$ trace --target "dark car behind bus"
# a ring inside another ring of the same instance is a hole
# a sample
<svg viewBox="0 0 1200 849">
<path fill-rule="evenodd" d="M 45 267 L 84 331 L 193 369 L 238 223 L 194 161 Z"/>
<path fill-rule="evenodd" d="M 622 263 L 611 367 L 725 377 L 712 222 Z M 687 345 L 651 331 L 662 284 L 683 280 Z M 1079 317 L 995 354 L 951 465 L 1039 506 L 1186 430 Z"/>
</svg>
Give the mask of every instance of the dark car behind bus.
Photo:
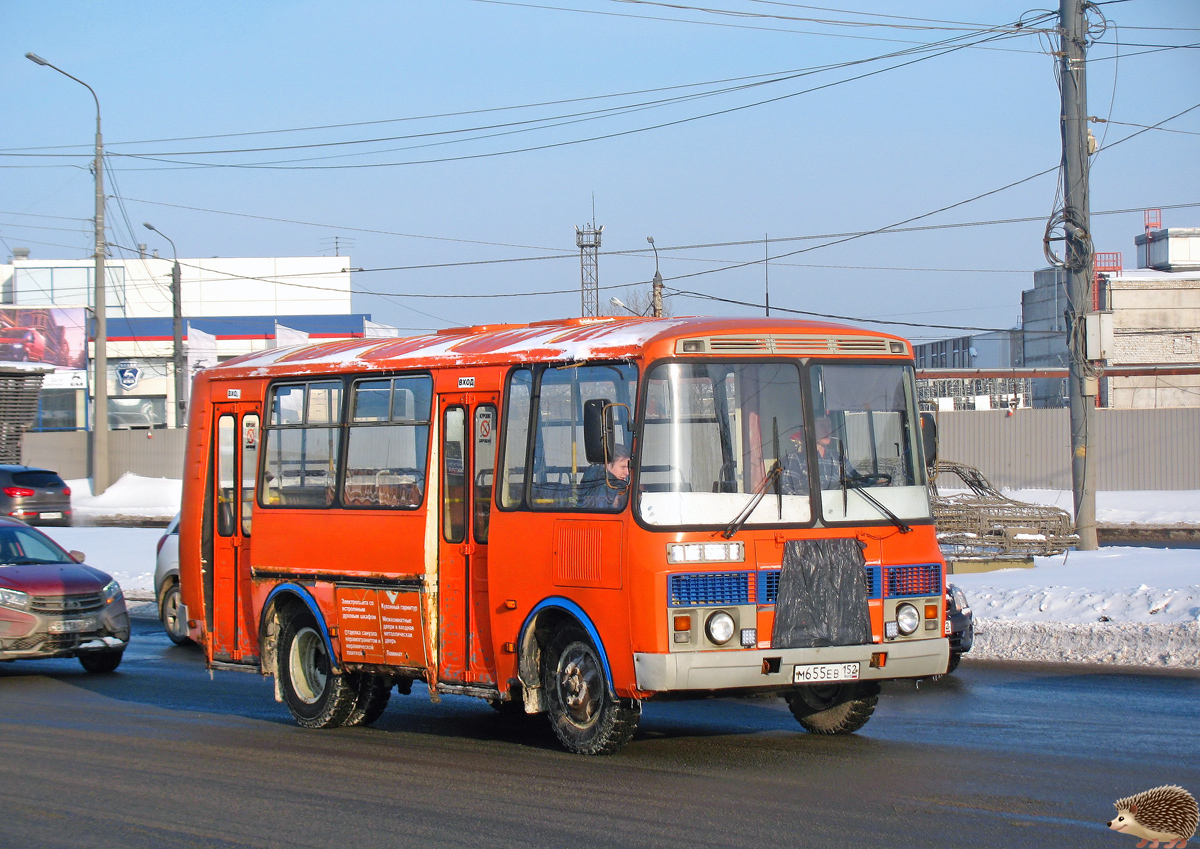
<svg viewBox="0 0 1200 849">
<path fill-rule="evenodd" d="M 20 519 L 31 525 L 53 525 L 66 526 L 72 524 L 71 490 L 55 471 L 40 468 L 12 465 L 0 465 L 0 514 Z"/>
</svg>

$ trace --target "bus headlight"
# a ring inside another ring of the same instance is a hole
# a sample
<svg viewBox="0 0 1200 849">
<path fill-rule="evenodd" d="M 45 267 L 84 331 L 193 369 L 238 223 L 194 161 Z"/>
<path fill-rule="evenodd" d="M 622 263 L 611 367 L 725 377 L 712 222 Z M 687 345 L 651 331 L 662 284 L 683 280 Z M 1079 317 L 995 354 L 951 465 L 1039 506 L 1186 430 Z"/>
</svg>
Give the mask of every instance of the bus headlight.
<svg viewBox="0 0 1200 849">
<path fill-rule="evenodd" d="M 910 635 L 916 631 L 920 624 L 920 613 L 913 604 L 903 603 L 896 608 L 896 622 L 899 633 L 905 636 Z"/>
<path fill-rule="evenodd" d="M 723 611 L 717 611 L 709 616 L 706 622 L 705 628 L 708 639 L 716 645 L 724 645 L 733 637 L 735 630 L 735 622 L 729 614 Z"/>
</svg>

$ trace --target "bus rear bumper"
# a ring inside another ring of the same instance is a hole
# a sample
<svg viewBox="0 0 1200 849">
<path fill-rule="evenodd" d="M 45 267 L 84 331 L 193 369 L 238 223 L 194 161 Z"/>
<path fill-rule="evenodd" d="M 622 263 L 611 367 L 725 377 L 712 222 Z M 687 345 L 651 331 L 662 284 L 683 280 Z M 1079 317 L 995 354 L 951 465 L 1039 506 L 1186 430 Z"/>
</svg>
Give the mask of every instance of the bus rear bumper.
<svg viewBox="0 0 1200 849">
<path fill-rule="evenodd" d="M 794 670 L 797 665 L 860 663 L 860 680 L 926 677 L 946 673 L 949 657 L 949 641 L 944 638 L 879 644 L 792 649 L 709 651 L 665 653 L 634 653 L 637 688 L 644 692 L 769 688 L 780 688 L 794 685 Z M 886 664 L 880 668 L 871 667 L 872 653 L 886 653 Z"/>
</svg>

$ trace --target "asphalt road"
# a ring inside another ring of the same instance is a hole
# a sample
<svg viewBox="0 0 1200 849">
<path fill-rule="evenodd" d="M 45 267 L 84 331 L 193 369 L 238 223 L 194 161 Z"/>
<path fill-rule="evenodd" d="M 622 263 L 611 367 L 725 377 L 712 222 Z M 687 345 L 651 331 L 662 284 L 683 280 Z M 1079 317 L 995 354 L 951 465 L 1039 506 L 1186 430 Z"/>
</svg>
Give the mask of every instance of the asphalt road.
<svg viewBox="0 0 1200 849">
<path fill-rule="evenodd" d="M 968 657 L 957 673 L 936 682 L 888 684 L 873 719 L 860 734 L 838 739 L 805 735 L 778 698 L 649 704 L 635 741 L 613 758 L 584 758 L 563 753 L 542 721 L 509 721 L 474 699 L 448 698 L 435 706 L 424 691 L 397 696 L 375 727 L 312 732 L 294 726 L 266 678 L 234 672 L 206 673 L 199 651 L 173 647 L 152 621 L 136 621 L 134 642 L 117 674 L 88 676 L 74 660 L 0 664 L 0 847 L 205 847 L 572 846 L 830 846 L 839 845 L 1017 847 L 1132 846 L 1135 840 L 1105 830 L 1115 798 L 1172 782 L 1200 793 L 1200 675 L 1134 674 L 1060 667 L 973 664 Z"/>
</svg>

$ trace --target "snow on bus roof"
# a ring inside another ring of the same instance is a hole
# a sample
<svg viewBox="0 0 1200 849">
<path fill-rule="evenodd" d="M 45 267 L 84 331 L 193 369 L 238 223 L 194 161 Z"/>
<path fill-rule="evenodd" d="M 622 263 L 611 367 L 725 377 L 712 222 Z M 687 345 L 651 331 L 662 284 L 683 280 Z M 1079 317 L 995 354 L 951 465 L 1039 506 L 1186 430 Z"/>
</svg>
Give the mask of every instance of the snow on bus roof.
<svg viewBox="0 0 1200 849">
<path fill-rule="evenodd" d="M 492 325 L 448 329 L 420 336 L 380 339 L 361 339 L 277 348 L 249 354 L 222 364 L 218 369 L 251 369 L 251 375 L 265 375 L 277 370 L 271 367 L 286 364 L 302 372 L 308 367 L 329 366 L 368 370 L 394 367 L 396 359 L 443 360 L 466 363 L 489 360 L 501 355 L 523 354 L 532 359 L 579 361 L 609 357 L 621 357 L 659 337 L 676 334 L 684 328 L 698 334 L 759 329 L 777 333 L 795 323 L 795 331 L 868 332 L 876 337 L 889 335 L 836 324 L 771 319 L 695 317 L 667 319 L 604 317 L 568 319 L 519 325 Z"/>
</svg>

